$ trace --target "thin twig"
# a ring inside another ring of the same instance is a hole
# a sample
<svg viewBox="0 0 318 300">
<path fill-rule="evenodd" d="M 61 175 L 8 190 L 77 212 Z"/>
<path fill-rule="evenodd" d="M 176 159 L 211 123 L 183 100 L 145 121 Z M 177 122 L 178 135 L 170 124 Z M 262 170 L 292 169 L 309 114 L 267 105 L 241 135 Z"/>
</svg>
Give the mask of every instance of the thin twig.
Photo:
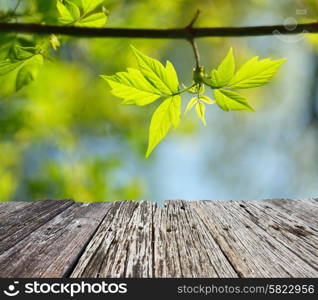
<svg viewBox="0 0 318 300">
<path fill-rule="evenodd" d="M 197 45 L 194 39 L 189 39 L 189 41 L 192 47 L 194 54 L 196 65 L 195 71 L 199 72 L 201 68 L 200 68 L 201 66 L 200 61 L 200 57 Z"/>
<path fill-rule="evenodd" d="M 94 28 L 84 27 L 66 26 L 44 25 L 28 23 L 6 23 L 0 22 L 0 32 L 9 32 L 35 34 L 45 34 L 43 35 L 56 34 L 70 36 L 92 38 L 100 37 L 107 38 L 137 38 L 160 39 L 189 39 L 189 31 L 185 28 L 163 29 L 145 29 L 123 28 Z M 275 35 L 277 33 L 285 35 L 312 33 L 318 33 L 318 22 L 313 23 L 299 24 L 294 30 L 290 30 L 287 25 L 260 26 L 252 27 L 220 27 L 192 28 L 191 33 L 194 38 L 213 37 L 234 37 L 257 36 Z"/>
<path fill-rule="evenodd" d="M 191 21 L 186 28 L 188 28 L 192 29 L 193 27 L 193 26 L 197 20 L 200 14 L 201 14 L 201 10 L 197 10 L 196 13 Z"/>
<path fill-rule="evenodd" d="M 201 12 L 202 11 L 198 10 L 197 11 L 195 15 L 191 21 L 185 28 L 185 29 L 188 33 L 189 37 L 188 36 L 188 41 L 189 41 L 192 47 L 194 54 L 196 65 L 195 70 L 196 72 L 200 72 L 200 57 L 197 45 L 195 40 L 195 36 L 193 34 L 193 27 L 199 16 Z"/>
</svg>

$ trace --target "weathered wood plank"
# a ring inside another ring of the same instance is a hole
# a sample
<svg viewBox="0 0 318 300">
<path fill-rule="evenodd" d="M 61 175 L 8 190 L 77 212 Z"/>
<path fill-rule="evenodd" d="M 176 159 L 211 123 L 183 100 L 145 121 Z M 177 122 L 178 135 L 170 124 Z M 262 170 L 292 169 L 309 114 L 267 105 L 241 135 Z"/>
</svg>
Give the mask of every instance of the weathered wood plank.
<svg viewBox="0 0 318 300">
<path fill-rule="evenodd" d="M 291 200 L 279 199 L 273 200 L 248 202 L 244 201 L 199 201 L 195 202 L 179 201 L 168 201 L 163 209 L 150 202 L 135 202 L 125 201 L 109 203 L 85 204 L 63 201 L 44 201 L 33 203 L 0 203 L 0 277 L 163 277 L 318 277 L 318 199 Z"/>
<path fill-rule="evenodd" d="M 310 265 L 316 270 L 318 276 L 318 265 L 317 261 L 318 253 L 318 230 L 313 230 L 306 225 L 302 220 L 294 217 L 292 218 L 286 213 L 265 208 L 256 201 L 252 202 L 238 202 L 232 203 L 232 206 L 236 208 L 241 213 L 243 217 L 250 220 L 268 233 L 275 239 L 281 243 L 282 247 L 286 247 L 298 257 L 298 261 L 304 265 L 306 263 Z"/>
<path fill-rule="evenodd" d="M 154 257 L 155 277 L 236 277 L 238 276 L 209 232 L 205 230 L 200 220 L 193 215 L 191 208 L 188 202 L 182 201 L 166 201 L 166 209 L 157 208 L 154 219 Z"/>
<path fill-rule="evenodd" d="M 131 226 L 129 225 L 135 211 L 140 204 L 137 202 L 129 202 L 116 202 L 112 203 L 108 214 L 84 252 L 73 272 L 70 277 L 89 277 L 93 278 L 102 277 L 125 277 L 127 268 L 127 258 L 129 251 L 131 237 Z M 148 265 L 150 261 L 145 261 L 144 264 Z"/>
<path fill-rule="evenodd" d="M 22 240 L 0 255 L 0 277 L 14 277 L 18 278 L 25 277 L 48 277 L 53 278 L 66 276 L 77 260 L 82 250 L 86 245 L 107 213 L 110 204 L 106 203 L 86 204 L 81 204 L 77 203 L 68 207 L 62 212 L 34 231 Z"/>
<path fill-rule="evenodd" d="M 286 247 L 280 243 L 269 234 L 243 215 L 241 209 L 237 209 L 234 202 L 226 202 L 218 201 L 210 202 L 204 201 L 191 203 L 193 209 L 197 212 L 197 216 L 201 218 L 230 261 L 233 266 L 242 277 L 312 277 L 318 275 L 317 271 L 309 265 L 308 265 Z"/>
<path fill-rule="evenodd" d="M 257 203 L 267 209 L 271 209 L 275 211 L 283 211 L 291 217 L 300 219 L 312 228 L 318 229 L 318 208 L 314 206 L 306 199 L 301 200 L 279 199 L 269 199 L 271 200 L 259 201 Z"/>
<path fill-rule="evenodd" d="M 29 202 L 15 202 L 11 201 L 13 202 L 0 202 L 0 219 L 5 218 L 5 216 L 15 211 L 18 211 L 23 208 L 25 209 L 29 206 L 33 204 Z"/>
<path fill-rule="evenodd" d="M 303 199 L 295 200 L 298 201 L 302 202 L 305 205 L 310 204 L 316 207 L 317 209 L 318 207 L 318 199 L 316 198 L 305 198 Z"/>
<path fill-rule="evenodd" d="M 73 272 L 72 277 L 237 277 L 236 273 L 227 260 L 218 246 L 209 233 L 201 229 L 202 224 L 197 223 L 186 203 L 172 201 L 167 203 L 167 207 L 162 209 L 149 202 L 129 203 L 122 203 L 113 208 L 91 241 Z"/>
<path fill-rule="evenodd" d="M 65 200 L 60 200 L 56 201 L 52 200 L 46 200 L 42 201 L 39 201 L 25 207 L 12 211 L 4 216 L 0 218 L 0 254 L 7 250 L 14 245 L 27 236 L 35 230 L 63 211 L 74 203 L 73 201 Z"/>
</svg>

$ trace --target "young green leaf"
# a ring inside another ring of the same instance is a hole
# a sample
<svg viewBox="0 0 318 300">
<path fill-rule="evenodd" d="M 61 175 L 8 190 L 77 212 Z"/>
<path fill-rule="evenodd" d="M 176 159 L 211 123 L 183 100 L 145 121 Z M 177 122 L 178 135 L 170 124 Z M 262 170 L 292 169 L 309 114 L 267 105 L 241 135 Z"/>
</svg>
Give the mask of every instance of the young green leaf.
<svg viewBox="0 0 318 300">
<path fill-rule="evenodd" d="M 224 111 L 237 110 L 245 110 L 254 111 L 254 110 L 248 103 L 246 99 L 242 96 L 232 91 L 221 89 L 219 90 L 214 90 L 214 94 L 216 102 L 220 108 L 224 110 Z"/>
<path fill-rule="evenodd" d="M 233 77 L 228 84 L 228 87 L 235 89 L 252 88 L 261 86 L 266 84 L 270 82 L 270 81 L 277 72 L 278 68 L 286 61 L 286 59 L 276 60 L 267 59 L 259 60 L 258 61 L 259 57 L 254 57 L 244 64 L 236 73 Z"/>
<path fill-rule="evenodd" d="M 87 14 L 89 12 L 93 11 L 97 6 L 101 5 L 104 1 L 105 0 L 81 0 L 84 13 Z"/>
<path fill-rule="evenodd" d="M 10 54 L 10 59 L 13 61 L 21 61 L 26 60 L 30 58 L 35 54 L 36 50 L 36 48 L 34 47 L 23 47 L 20 45 L 19 44 L 15 44 L 12 48 L 12 50 Z"/>
<path fill-rule="evenodd" d="M 208 104 L 212 104 L 216 102 L 215 101 L 208 97 L 204 95 L 200 95 L 199 98 L 199 100 L 204 102 Z"/>
<path fill-rule="evenodd" d="M 170 129 L 172 124 L 175 128 L 178 125 L 180 117 L 181 99 L 179 95 L 175 95 L 167 98 L 161 103 L 154 113 L 151 120 L 149 131 L 149 136 L 148 147 L 146 157 L 150 157 L 149 156 L 153 150 L 167 134 Z"/>
<path fill-rule="evenodd" d="M 176 71 L 174 67 L 170 61 L 167 61 L 166 64 L 166 74 L 167 86 L 170 87 L 170 88 L 173 93 L 177 93 L 179 90 L 179 84 L 178 77 Z"/>
<path fill-rule="evenodd" d="M 59 19 L 58 19 L 61 24 L 69 24 L 75 21 L 80 18 L 80 10 L 77 5 L 70 1 L 65 0 L 65 5 L 59 0 L 57 2 L 57 8 L 60 15 Z"/>
<path fill-rule="evenodd" d="M 148 81 L 139 70 L 135 69 L 128 68 L 126 72 L 119 72 L 112 76 L 108 76 L 102 75 L 101 77 L 106 80 L 112 89 L 112 94 L 124 100 L 123 104 L 133 104 L 142 106 L 151 103 L 156 100 L 162 96 L 161 92 L 152 85 Z"/>
<path fill-rule="evenodd" d="M 181 108 L 181 97 L 178 95 L 176 95 L 172 97 L 172 98 L 169 110 L 170 115 L 170 119 L 172 124 L 174 128 L 177 128 L 180 122 Z"/>
<path fill-rule="evenodd" d="M 13 71 L 19 67 L 23 64 L 23 61 L 21 61 L 13 62 L 9 60 L 5 60 L 0 62 L 0 76 L 1 76 L 5 75 Z"/>
<path fill-rule="evenodd" d="M 52 47 L 55 51 L 61 46 L 60 42 L 57 36 L 53 34 L 50 37 L 50 43 Z"/>
<path fill-rule="evenodd" d="M 205 88 L 203 84 L 196 84 L 195 86 L 187 90 L 189 93 L 194 94 L 203 94 L 205 92 Z"/>
<path fill-rule="evenodd" d="M 217 70 L 212 70 L 210 76 L 210 85 L 214 88 L 220 88 L 225 86 L 229 83 L 233 76 L 235 71 L 235 64 L 232 47 L 228 53 L 224 60 L 222 61 Z"/>
<path fill-rule="evenodd" d="M 206 108 L 204 103 L 200 102 L 198 102 L 195 107 L 196 111 L 196 112 L 198 116 L 202 121 L 204 125 L 205 126 L 206 126 L 205 111 Z"/>
<path fill-rule="evenodd" d="M 75 25 L 81 27 L 103 27 L 107 21 L 107 16 L 102 12 L 98 13 L 96 13 L 88 16 L 84 18 L 78 20 Z"/>
<path fill-rule="evenodd" d="M 191 99 L 187 105 L 185 112 L 186 113 L 192 109 L 194 105 L 198 102 L 198 98 L 196 97 L 195 97 Z"/>
<path fill-rule="evenodd" d="M 71 14 L 65 5 L 59 0 L 58 0 L 56 6 L 58 11 L 60 15 L 59 21 L 62 23 L 67 22 L 65 23 L 70 23 L 74 20 L 73 19 L 71 15 Z"/>
<path fill-rule="evenodd" d="M 32 81 L 38 76 L 41 65 L 42 67 L 43 61 L 43 56 L 39 54 L 34 56 L 30 59 L 25 62 L 20 70 L 18 71 L 16 79 L 16 89 L 17 91 L 21 89 L 23 87 L 28 84 Z"/>
<path fill-rule="evenodd" d="M 140 70 L 143 74 L 156 88 L 166 95 L 172 95 L 178 93 L 179 89 L 179 82 L 173 65 L 168 61 L 165 68 L 159 61 L 149 57 L 145 55 L 141 52 L 132 46 L 131 46 L 134 53 L 136 57 Z"/>
</svg>

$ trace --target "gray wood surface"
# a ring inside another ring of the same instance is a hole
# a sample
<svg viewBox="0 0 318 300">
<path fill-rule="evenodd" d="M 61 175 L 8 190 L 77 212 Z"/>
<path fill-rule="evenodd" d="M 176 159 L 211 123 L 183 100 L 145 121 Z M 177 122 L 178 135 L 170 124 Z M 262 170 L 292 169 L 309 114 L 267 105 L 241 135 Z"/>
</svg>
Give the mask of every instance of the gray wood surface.
<svg viewBox="0 0 318 300">
<path fill-rule="evenodd" d="M 285 198 L 260 201 L 166 201 L 165 208 L 159 208 L 154 203 L 144 202 L 121 201 L 109 203 L 82 204 L 69 201 L 42 201 L 31 203 L 0 203 L 0 277 L 165 277 L 318 277 L 318 199 L 289 200 Z"/>
<path fill-rule="evenodd" d="M 0 254 L 7 250 L 32 232 L 36 229 L 44 224 L 71 205 L 74 203 L 68 200 L 64 201 L 44 200 L 46 201 L 38 201 L 33 204 L 25 206 L 20 207 L 16 210 L 11 211 L 0 218 Z"/>
<path fill-rule="evenodd" d="M 70 206 L 43 225 L 39 227 L 22 240 L 0 255 L 0 277 L 62 277 L 66 276 L 77 260 L 82 251 L 107 212 L 107 206 L 99 204 L 92 204 L 90 205 L 77 203 Z"/>
</svg>

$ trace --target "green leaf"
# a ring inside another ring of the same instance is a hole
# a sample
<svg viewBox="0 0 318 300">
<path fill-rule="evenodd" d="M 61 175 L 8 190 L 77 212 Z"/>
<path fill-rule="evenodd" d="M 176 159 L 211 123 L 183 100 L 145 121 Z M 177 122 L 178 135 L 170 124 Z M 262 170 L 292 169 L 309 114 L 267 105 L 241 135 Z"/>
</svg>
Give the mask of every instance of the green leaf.
<svg viewBox="0 0 318 300">
<path fill-rule="evenodd" d="M 248 103 L 246 99 L 242 96 L 232 91 L 220 89 L 221 90 L 214 90 L 214 94 L 216 102 L 220 108 L 224 110 L 224 111 L 237 110 L 245 110 L 254 111 L 254 110 Z"/>
<path fill-rule="evenodd" d="M 5 75 L 13 71 L 19 67 L 23 64 L 23 61 L 21 61 L 13 62 L 9 60 L 5 60 L 0 62 L 0 76 L 1 76 Z"/>
<path fill-rule="evenodd" d="M 181 98 L 179 95 L 175 95 L 174 97 L 173 95 L 171 102 L 169 111 L 170 115 L 170 119 L 172 124 L 174 128 L 177 128 L 180 122 L 181 108 Z"/>
<path fill-rule="evenodd" d="M 81 19 L 75 23 L 76 26 L 83 27 L 103 27 L 107 21 L 107 16 L 102 12 L 100 13 L 96 13 L 88 16 L 88 17 Z"/>
<path fill-rule="evenodd" d="M 179 122 L 180 117 L 181 99 L 179 95 L 177 95 L 170 97 L 166 98 L 158 107 L 154 113 L 151 120 L 149 131 L 149 136 L 148 147 L 146 157 L 150 157 L 149 156 L 153 150 L 167 134 L 171 127 L 171 125 L 177 126 Z"/>
<path fill-rule="evenodd" d="M 167 61 L 166 64 L 166 72 L 167 72 L 166 76 L 167 80 L 167 84 L 170 88 L 172 92 L 177 93 L 179 90 L 179 84 L 178 77 L 176 71 L 174 67 L 170 61 Z"/>
<path fill-rule="evenodd" d="M 200 100 L 208 104 L 212 104 L 216 102 L 215 101 L 208 97 L 204 95 L 200 95 L 199 97 L 199 101 Z"/>
<path fill-rule="evenodd" d="M 53 34 L 50 37 L 50 43 L 52 47 L 55 51 L 58 50 L 58 49 L 61 45 L 59 40 L 57 36 Z"/>
<path fill-rule="evenodd" d="M 196 84 L 195 86 L 189 89 L 188 90 L 189 93 L 194 94 L 201 94 L 205 92 L 205 88 L 203 84 Z"/>
<path fill-rule="evenodd" d="M 97 6 L 101 5 L 104 1 L 105 0 L 81 0 L 82 4 L 83 10 L 85 14 L 94 10 Z"/>
<path fill-rule="evenodd" d="M 119 72 L 112 76 L 108 76 L 102 75 L 101 77 L 106 80 L 112 89 L 112 94 L 124 100 L 123 104 L 133 104 L 142 106 L 151 103 L 156 100 L 162 96 L 161 92 L 153 86 L 148 81 L 139 70 L 135 69 L 128 68 L 126 72 Z"/>
<path fill-rule="evenodd" d="M 196 112 L 198 116 L 202 121 L 202 124 L 203 122 L 204 126 L 206 126 L 205 111 L 206 108 L 204 103 L 200 102 L 198 102 L 195 107 L 196 111 Z"/>
<path fill-rule="evenodd" d="M 75 21 L 80 18 L 80 11 L 79 9 L 73 2 L 69 1 L 65 1 L 65 6 L 61 1 L 57 1 L 57 8 L 60 15 L 60 16 L 58 19 L 60 23 L 65 24 L 69 24 Z"/>
<path fill-rule="evenodd" d="M 261 86 L 267 84 L 273 77 L 277 72 L 278 68 L 287 60 L 285 59 L 279 60 L 275 60 L 267 59 L 259 60 L 258 61 L 259 57 L 254 57 L 247 62 L 238 70 L 229 83 L 228 87 L 235 89 L 252 88 Z"/>
<path fill-rule="evenodd" d="M 235 64 L 232 47 L 228 53 L 224 60 L 222 61 L 217 70 L 212 70 L 210 76 L 211 76 L 210 81 L 210 85 L 214 88 L 220 88 L 225 86 L 229 83 L 233 76 L 235 71 Z"/>
<path fill-rule="evenodd" d="M 26 61 L 18 72 L 16 79 L 16 89 L 17 91 L 21 89 L 23 87 L 28 84 L 35 79 L 38 75 L 40 68 L 41 67 L 43 63 L 43 59 L 42 55 L 38 54 Z"/>
<path fill-rule="evenodd" d="M 198 98 L 196 97 L 193 98 L 189 101 L 187 106 L 185 112 L 186 113 L 192 109 L 194 105 L 198 102 Z"/>
<path fill-rule="evenodd" d="M 165 67 L 157 60 L 151 58 L 145 55 L 141 52 L 132 46 L 131 46 L 134 53 L 136 57 L 140 70 L 155 87 L 159 90 L 166 95 L 171 95 L 179 92 L 179 83 L 176 72 L 173 66 L 170 62 L 167 62 L 166 67 Z"/>
<path fill-rule="evenodd" d="M 23 47 L 18 44 L 15 44 L 12 49 L 11 53 L 10 54 L 10 59 L 13 61 L 24 60 L 28 59 L 34 55 L 36 51 L 36 48 L 34 47 Z"/>
</svg>

